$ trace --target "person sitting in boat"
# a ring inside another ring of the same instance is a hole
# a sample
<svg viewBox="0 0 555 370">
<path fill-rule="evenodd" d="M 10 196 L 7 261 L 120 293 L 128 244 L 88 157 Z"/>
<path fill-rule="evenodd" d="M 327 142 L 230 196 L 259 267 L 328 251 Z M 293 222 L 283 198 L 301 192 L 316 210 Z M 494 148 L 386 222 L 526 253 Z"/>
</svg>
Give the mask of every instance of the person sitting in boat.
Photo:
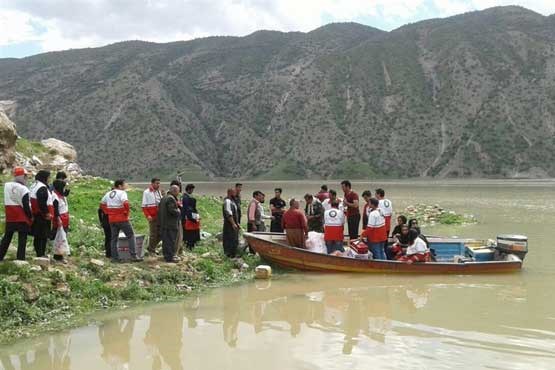
<svg viewBox="0 0 555 370">
<path fill-rule="evenodd" d="M 408 222 L 409 229 L 413 229 L 417 231 L 418 235 L 419 238 L 423 240 L 426 244 L 428 247 L 429 245 L 429 243 L 426 237 L 422 234 L 421 229 L 419 226 L 418 221 L 417 219 L 410 219 Z"/>
<path fill-rule="evenodd" d="M 391 236 L 392 236 L 394 239 L 396 235 L 401 234 L 401 230 L 403 226 L 407 226 L 408 228 L 408 222 L 407 217 L 403 215 L 399 215 L 396 220 L 398 222 L 397 223 L 392 232 Z"/>
<path fill-rule="evenodd" d="M 405 254 L 407 248 L 409 243 L 409 232 L 410 230 L 407 224 L 402 224 L 404 225 L 399 225 L 399 233 L 393 235 L 394 242 L 391 247 L 390 251 L 392 258 L 396 260 Z"/>
<path fill-rule="evenodd" d="M 418 236 L 418 232 L 414 229 L 410 229 L 408 236 L 408 246 L 405 255 L 399 257 L 398 260 L 399 261 L 411 264 L 415 262 L 428 262 L 431 260 L 429 250 L 425 242 Z"/>
<path fill-rule="evenodd" d="M 342 253 L 345 251 L 343 245 L 345 216 L 343 211 L 339 207 L 339 201 L 334 199 L 331 203 L 331 208 L 324 213 L 324 238 L 328 254 L 334 254 L 338 252 Z"/>
</svg>

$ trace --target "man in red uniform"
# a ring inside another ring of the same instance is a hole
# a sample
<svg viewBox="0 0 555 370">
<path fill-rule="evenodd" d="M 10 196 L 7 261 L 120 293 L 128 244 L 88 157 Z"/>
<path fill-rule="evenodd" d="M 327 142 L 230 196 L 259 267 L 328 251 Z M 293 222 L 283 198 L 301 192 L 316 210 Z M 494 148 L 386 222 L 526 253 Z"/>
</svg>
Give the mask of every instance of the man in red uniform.
<svg viewBox="0 0 555 370">
<path fill-rule="evenodd" d="M 331 208 L 325 211 L 324 218 L 324 238 L 328 254 L 331 254 L 337 252 L 344 252 L 343 242 L 344 234 L 343 236 L 345 219 L 344 212 L 339 207 L 339 203 L 337 200 L 333 200 L 330 204 Z"/>
<path fill-rule="evenodd" d="M 20 167 L 16 167 L 13 173 L 15 181 L 6 183 L 4 189 L 4 201 L 6 220 L 4 236 L 0 244 L 0 262 L 4 259 L 15 232 L 18 232 L 18 239 L 17 260 L 25 260 L 25 253 L 27 237 L 30 232 L 30 226 L 32 222 L 32 214 L 30 204 L 29 190 L 26 185 L 27 175 L 24 169 Z"/>
<path fill-rule="evenodd" d="M 114 182 L 114 188 L 103 197 L 101 203 L 104 213 L 108 215 L 108 219 L 111 229 L 111 257 L 114 262 L 120 262 L 117 247 L 119 232 L 122 231 L 128 239 L 129 249 L 132 262 L 137 262 L 142 260 L 136 256 L 135 241 L 135 236 L 134 231 L 129 221 L 130 207 L 126 191 L 125 192 L 127 185 L 124 179 L 119 179 Z"/>
<path fill-rule="evenodd" d="M 351 240 L 357 239 L 359 236 L 359 226 L 361 218 L 359 208 L 359 197 L 357 193 L 352 190 L 352 186 L 350 181 L 346 180 L 341 183 L 342 189 L 344 192 L 344 198 L 343 203 L 346 209 L 346 213 L 348 229 L 349 236 Z"/>
<path fill-rule="evenodd" d="M 299 201 L 293 198 L 289 201 L 290 207 L 282 216 L 282 227 L 285 231 L 287 238 L 288 244 L 293 247 L 302 248 L 306 248 L 305 244 L 308 234 L 308 229 L 306 217 L 303 212 L 299 209 L 300 207 Z"/>
<path fill-rule="evenodd" d="M 385 247 L 387 240 L 387 235 L 386 231 L 385 220 L 379 208 L 379 201 L 373 197 L 370 202 L 371 211 L 369 215 L 368 225 L 363 233 L 362 238 L 367 238 L 367 243 L 373 255 L 373 259 L 378 260 L 386 260 Z"/>
</svg>

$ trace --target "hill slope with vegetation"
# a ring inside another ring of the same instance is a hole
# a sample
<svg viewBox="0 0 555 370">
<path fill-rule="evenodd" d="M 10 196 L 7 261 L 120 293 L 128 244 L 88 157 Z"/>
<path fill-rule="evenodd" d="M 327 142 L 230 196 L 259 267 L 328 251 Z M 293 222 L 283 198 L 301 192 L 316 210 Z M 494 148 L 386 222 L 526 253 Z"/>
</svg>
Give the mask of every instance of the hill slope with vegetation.
<svg viewBox="0 0 555 370">
<path fill-rule="evenodd" d="M 0 60 L 0 96 L 22 135 L 34 139 L 57 137 L 75 145 L 85 171 L 105 176 L 124 176 L 142 180 L 154 173 L 171 177 L 177 167 L 188 178 L 230 177 L 297 178 L 390 176 L 395 177 L 542 177 L 555 176 L 555 19 L 518 7 L 499 7 L 448 18 L 418 22 L 387 32 L 352 23 L 328 25 L 307 33 L 259 31 L 245 37 L 216 37 L 164 44 L 130 41 L 99 48 L 47 53 L 27 58 Z"/>
</svg>

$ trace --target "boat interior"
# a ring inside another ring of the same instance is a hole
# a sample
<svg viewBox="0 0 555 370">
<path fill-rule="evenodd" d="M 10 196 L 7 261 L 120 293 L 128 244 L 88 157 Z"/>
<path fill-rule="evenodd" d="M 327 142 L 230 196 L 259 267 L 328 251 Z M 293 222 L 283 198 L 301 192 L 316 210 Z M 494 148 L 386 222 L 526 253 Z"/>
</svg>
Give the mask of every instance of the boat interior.
<svg viewBox="0 0 555 370">
<path fill-rule="evenodd" d="M 481 262 L 502 261 L 511 261 L 519 258 L 515 255 L 498 252 L 495 241 L 491 240 L 485 240 L 441 237 L 428 236 L 429 248 L 434 252 L 436 262 L 447 263 Z M 289 247 L 285 234 L 277 233 L 259 232 L 255 232 L 256 236 L 268 241 Z M 345 247 L 349 245 L 349 240 L 346 235 L 344 243 Z M 393 240 L 389 240 L 390 245 Z"/>
</svg>

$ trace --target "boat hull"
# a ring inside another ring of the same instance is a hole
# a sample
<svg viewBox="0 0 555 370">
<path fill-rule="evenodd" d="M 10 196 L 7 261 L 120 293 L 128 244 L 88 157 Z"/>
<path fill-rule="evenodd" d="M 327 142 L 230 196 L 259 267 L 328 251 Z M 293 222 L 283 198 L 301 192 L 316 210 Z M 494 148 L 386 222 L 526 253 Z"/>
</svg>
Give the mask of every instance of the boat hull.
<svg viewBox="0 0 555 370">
<path fill-rule="evenodd" d="M 305 271 L 363 273 L 395 273 L 418 274 L 462 274 L 505 273 L 519 271 L 522 267 L 522 261 L 516 256 L 507 261 L 470 262 L 460 263 L 439 262 L 425 263 L 415 263 L 411 264 L 395 261 L 366 260 L 322 254 L 303 249 L 288 246 L 280 234 L 260 233 L 245 233 L 244 237 L 248 243 L 263 259 L 272 264 L 286 268 L 291 268 Z"/>
</svg>

